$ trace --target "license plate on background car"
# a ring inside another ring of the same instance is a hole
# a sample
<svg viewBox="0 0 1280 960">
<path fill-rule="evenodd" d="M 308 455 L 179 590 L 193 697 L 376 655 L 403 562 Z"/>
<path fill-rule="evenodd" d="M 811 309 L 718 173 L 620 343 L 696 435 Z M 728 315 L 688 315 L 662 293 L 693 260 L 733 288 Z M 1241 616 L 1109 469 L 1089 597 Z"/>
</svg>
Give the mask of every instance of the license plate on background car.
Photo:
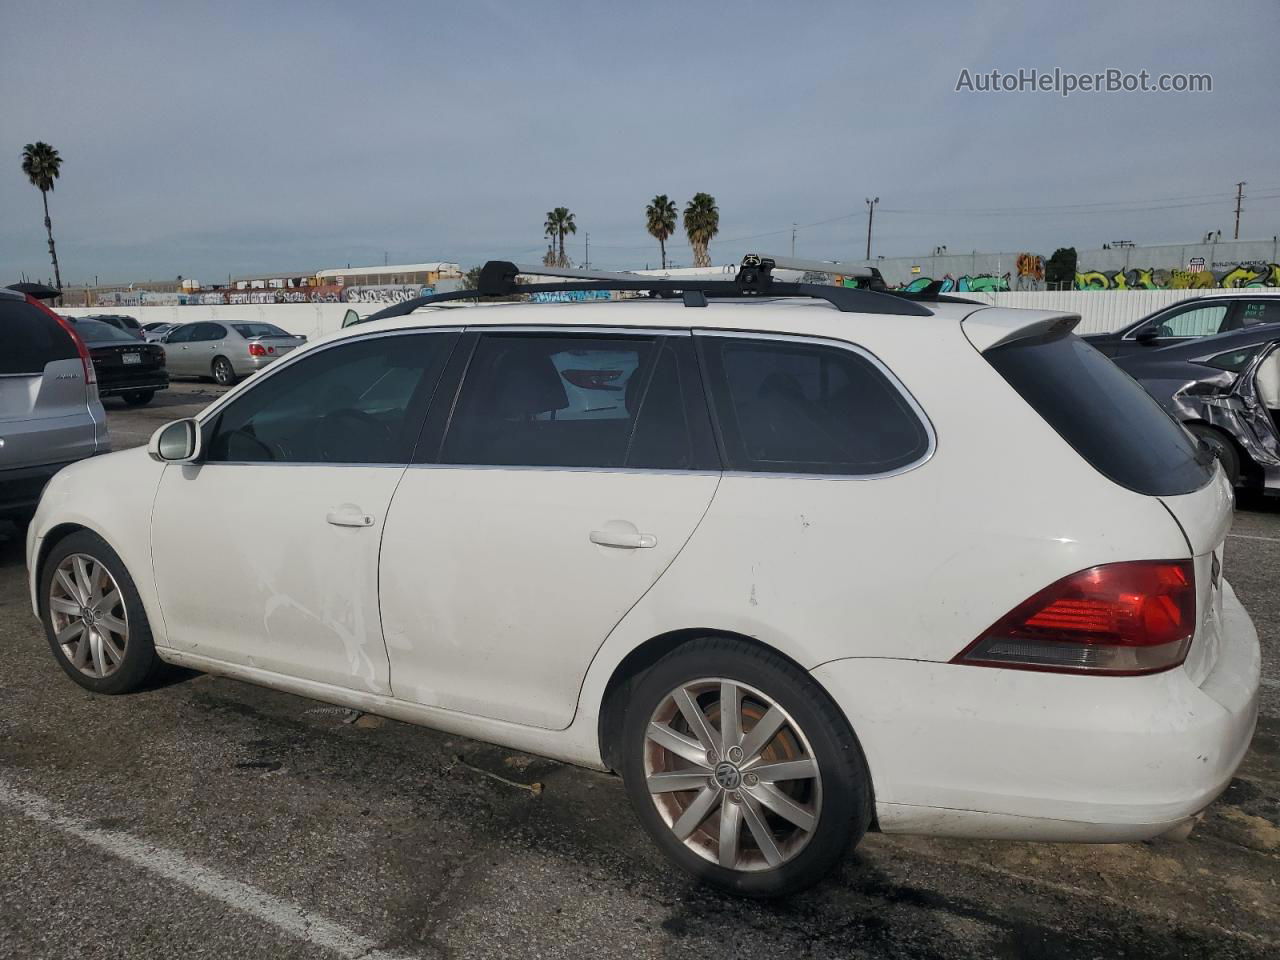
<svg viewBox="0 0 1280 960">
<path fill-rule="evenodd" d="M 141 363 L 141 356 L 137 353 L 127 353 L 122 356 L 123 363 L 127 365 L 132 364 L 137 364 Z"/>
</svg>

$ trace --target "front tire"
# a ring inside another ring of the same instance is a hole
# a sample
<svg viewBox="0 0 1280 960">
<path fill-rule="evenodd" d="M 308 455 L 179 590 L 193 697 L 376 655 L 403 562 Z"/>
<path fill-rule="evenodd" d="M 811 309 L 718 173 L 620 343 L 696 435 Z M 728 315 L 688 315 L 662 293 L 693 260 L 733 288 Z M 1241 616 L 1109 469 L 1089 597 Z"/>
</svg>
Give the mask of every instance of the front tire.
<svg viewBox="0 0 1280 960">
<path fill-rule="evenodd" d="M 627 792 L 640 822 L 667 856 L 689 873 L 728 892 L 753 897 L 785 896 L 807 888 L 825 877 L 860 840 L 870 822 L 872 806 L 869 774 L 858 742 L 838 708 L 805 671 L 767 650 L 734 639 L 707 637 L 681 647 L 664 657 L 638 680 L 627 704 L 620 753 Z"/>
<path fill-rule="evenodd" d="M 142 391 L 134 391 L 122 394 L 122 398 L 127 405 L 132 406 L 139 406 L 147 404 L 154 398 L 155 390 L 144 390 Z"/>
<path fill-rule="evenodd" d="M 142 688 L 160 666 L 146 614 L 134 582 L 120 558 L 104 540 L 90 531 L 81 530 L 56 543 L 44 561 L 39 584 L 40 614 L 54 657 L 73 681 L 96 693 L 119 695 Z"/>
<path fill-rule="evenodd" d="M 212 371 L 215 382 L 222 386 L 232 386 L 237 382 L 238 378 L 229 360 L 224 357 L 217 357 L 213 362 Z"/>
</svg>

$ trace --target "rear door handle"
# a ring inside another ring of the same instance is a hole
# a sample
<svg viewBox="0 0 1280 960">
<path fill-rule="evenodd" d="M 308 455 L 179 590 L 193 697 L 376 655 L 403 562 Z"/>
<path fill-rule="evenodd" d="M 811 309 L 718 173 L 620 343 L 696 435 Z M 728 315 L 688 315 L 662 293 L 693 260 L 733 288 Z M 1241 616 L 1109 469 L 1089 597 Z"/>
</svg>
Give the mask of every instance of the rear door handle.
<svg viewBox="0 0 1280 960">
<path fill-rule="evenodd" d="M 603 546 L 629 549 L 652 548 L 657 545 L 657 536 L 636 532 L 633 527 L 631 530 L 615 529 L 592 530 L 588 537 L 592 543 Z"/>
<path fill-rule="evenodd" d="M 371 516 L 362 512 L 359 507 L 349 504 L 344 504 L 326 515 L 326 521 L 332 525 L 354 527 L 368 527 L 373 525 L 375 519 Z"/>
</svg>

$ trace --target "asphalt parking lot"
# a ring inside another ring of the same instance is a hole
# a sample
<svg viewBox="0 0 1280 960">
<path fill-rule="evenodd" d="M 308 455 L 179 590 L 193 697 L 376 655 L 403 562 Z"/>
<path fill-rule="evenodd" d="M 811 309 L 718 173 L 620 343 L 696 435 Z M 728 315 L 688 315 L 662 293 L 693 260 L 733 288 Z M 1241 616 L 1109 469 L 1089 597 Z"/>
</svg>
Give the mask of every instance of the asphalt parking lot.
<svg viewBox="0 0 1280 960">
<path fill-rule="evenodd" d="M 182 672 L 140 695 L 96 698 L 64 678 L 28 608 L 20 538 L 0 535 L 0 957 L 752 957 L 1020 957 L 1053 958 L 1275 957 L 1280 948 L 1280 503 L 1242 503 L 1229 543 L 1225 570 L 1256 621 L 1263 643 L 1263 712 L 1250 754 L 1236 779 L 1188 841 L 1106 846 L 1007 844 L 869 836 L 838 875 L 806 895 L 773 904 L 737 901 L 702 889 L 669 866 L 635 824 L 617 779 L 222 679 Z M 221 391 L 210 384 L 178 384 L 141 410 L 107 401 L 115 448 L 141 444 L 160 423 L 193 413 Z"/>
</svg>

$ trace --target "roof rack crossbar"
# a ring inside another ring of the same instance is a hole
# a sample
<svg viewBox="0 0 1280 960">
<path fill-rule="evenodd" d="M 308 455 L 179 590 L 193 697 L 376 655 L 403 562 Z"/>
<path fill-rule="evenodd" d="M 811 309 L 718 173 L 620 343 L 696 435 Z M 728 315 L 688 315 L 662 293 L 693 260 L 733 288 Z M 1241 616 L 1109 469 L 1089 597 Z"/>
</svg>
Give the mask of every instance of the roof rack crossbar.
<svg viewBox="0 0 1280 960">
<path fill-rule="evenodd" d="M 664 297 L 672 297 L 691 292 L 701 293 L 705 297 L 801 297 L 827 301 L 840 311 L 913 316 L 932 316 L 932 311 L 918 303 L 886 292 L 821 284 L 783 282 L 772 279 L 773 260 L 751 256 L 744 258 L 734 280 L 709 279 L 704 277 L 659 278 L 635 274 L 580 271 L 563 268 L 521 266 L 507 261 L 489 261 L 482 267 L 476 289 L 429 295 L 394 304 L 363 319 L 361 323 L 406 315 L 421 307 L 452 301 L 527 294 L 594 291 L 643 292 Z M 518 276 L 556 276 L 570 273 L 565 282 L 525 284 L 516 282 Z M 695 298 L 686 305 L 698 304 Z"/>
</svg>

